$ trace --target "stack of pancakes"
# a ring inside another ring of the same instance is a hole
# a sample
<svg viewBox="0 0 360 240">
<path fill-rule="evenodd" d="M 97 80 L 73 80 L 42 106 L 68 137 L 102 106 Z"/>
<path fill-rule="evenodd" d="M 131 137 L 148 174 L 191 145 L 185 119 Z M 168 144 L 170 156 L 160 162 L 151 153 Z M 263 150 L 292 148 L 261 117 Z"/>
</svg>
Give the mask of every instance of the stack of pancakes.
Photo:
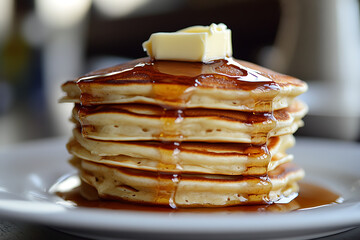
<svg viewBox="0 0 360 240">
<path fill-rule="evenodd" d="M 303 124 L 301 119 L 307 112 L 307 105 L 294 98 L 307 90 L 307 85 L 300 80 L 274 72 L 250 63 L 229 58 L 206 63 L 196 62 L 159 61 L 148 58 L 142 58 L 121 65 L 92 72 L 76 80 L 64 83 L 62 87 L 66 95 L 61 101 L 75 103 L 72 118 L 76 126 L 67 147 L 73 157 L 72 162 L 79 170 L 79 174 L 83 182 L 95 189 L 100 198 L 122 200 L 139 203 L 163 205 L 174 207 L 213 207 L 252 204 L 270 203 L 295 196 L 298 191 L 297 183 L 304 175 L 303 170 L 292 163 L 293 156 L 286 153 L 287 149 L 296 143 L 292 134 Z"/>
</svg>

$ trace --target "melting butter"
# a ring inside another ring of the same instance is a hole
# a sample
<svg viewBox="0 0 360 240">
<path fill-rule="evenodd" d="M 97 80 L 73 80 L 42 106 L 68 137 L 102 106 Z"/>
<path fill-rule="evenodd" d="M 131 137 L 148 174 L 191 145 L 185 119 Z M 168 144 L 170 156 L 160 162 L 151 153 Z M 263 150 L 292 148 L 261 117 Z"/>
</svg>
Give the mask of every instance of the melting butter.
<svg viewBox="0 0 360 240">
<path fill-rule="evenodd" d="M 204 62 L 208 62 L 214 60 L 227 58 L 232 56 L 231 30 L 224 24 L 212 24 L 209 26 L 195 26 L 183 29 L 176 32 L 170 33 L 161 32 L 152 34 L 149 39 L 149 40 L 143 43 L 144 52 L 145 50 L 150 57 L 159 60 L 172 60 L 183 61 Z"/>
</svg>

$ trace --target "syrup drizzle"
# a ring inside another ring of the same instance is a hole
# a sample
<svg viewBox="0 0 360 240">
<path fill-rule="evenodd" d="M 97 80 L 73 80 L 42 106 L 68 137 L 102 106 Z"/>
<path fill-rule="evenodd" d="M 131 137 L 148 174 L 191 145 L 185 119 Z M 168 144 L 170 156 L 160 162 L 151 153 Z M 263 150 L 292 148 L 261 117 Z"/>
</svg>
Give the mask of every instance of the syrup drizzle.
<svg viewBox="0 0 360 240">
<path fill-rule="evenodd" d="M 169 102 L 187 102 L 190 98 L 191 92 L 197 87 L 207 88 L 234 89 L 250 91 L 256 96 L 260 93 L 265 93 L 271 97 L 279 92 L 279 85 L 273 80 L 276 78 L 283 78 L 287 76 L 276 74 L 267 74 L 256 71 L 244 66 L 231 58 L 212 61 L 208 63 L 190 62 L 166 61 L 156 61 L 149 58 L 142 58 L 128 63 L 90 73 L 77 80 L 77 84 L 81 91 L 81 101 L 83 105 L 91 105 L 99 101 L 98 97 L 92 95 L 92 88 L 89 84 L 100 84 L 105 85 L 152 84 L 158 88 L 154 90 L 152 98 L 160 100 L 165 100 Z M 254 98 L 254 103 L 263 100 Z"/>
<path fill-rule="evenodd" d="M 150 83 L 152 87 L 152 97 L 169 103 L 173 102 L 185 105 L 191 98 L 193 91 L 198 87 L 209 88 L 240 89 L 250 91 L 250 99 L 253 105 L 254 112 L 248 120 L 251 124 L 265 118 L 263 122 L 264 127 L 257 131 L 253 130 L 248 156 L 261 156 L 270 162 L 271 156 L 267 146 L 268 138 L 268 132 L 276 126 L 272 103 L 274 98 L 279 94 L 280 86 L 274 81 L 275 75 L 264 74 L 244 66 L 231 58 L 213 61 L 209 63 L 166 61 L 157 61 L 147 58 L 143 58 L 126 64 L 94 72 L 79 79 L 77 83 L 82 93 L 80 98 L 83 106 L 91 105 L 98 100 L 91 93 L 90 83 L 101 84 L 129 84 L 133 83 L 142 84 Z M 162 129 L 159 138 L 162 142 L 159 146 L 160 158 L 157 175 L 158 183 L 156 204 L 167 204 L 173 208 L 177 208 L 175 199 L 177 188 L 181 181 L 181 162 L 179 156 L 183 136 L 179 132 L 184 115 L 184 109 L 178 108 L 172 108 L 168 105 L 164 105 L 161 117 Z M 270 189 L 271 182 L 266 174 L 257 178 Z M 173 174 L 165 173 L 164 169 L 175 169 L 180 170 Z M 162 179 L 171 177 L 171 184 L 165 184 Z M 166 142 L 170 138 L 179 140 L 174 142 Z M 264 197 L 264 202 L 269 202 L 268 197 Z"/>
<path fill-rule="evenodd" d="M 170 204 L 168 208 L 167 206 L 142 205 L 121 201 L 117 201 L 100 199 L 88 200 L 84 198 L 80 192 L 82 187 L 90 187 L 83 185 L 79 186 L 78 176 L 69 176 L 54 184 L 50 192 L 54 193 L 63 199 L 63 201 L 57 201 L 58 204 L 62 204 L 66 206 L 95 208 L 119 210 L 126 210 L 146 212 L 163 212 L 172 213 L 176 212 L 205 213 L 212 213 L 221 212 L 229 214 L 245 212 L 288 212 L 304 210 L 310 210 L 314 208 L 323 207 L 335 204 L 341 204 L 344 200 L 341 196 L 323 187 L 313 184 L 305 182 L 300 182 L 300 191 L 298 197 L 287 203 L 278 203 L 262 205 L 239 206 L 216 208 L 173 208 Z"/>
<path fill-rule="evenodd" d="M 178 186 L 181 180 L 181 171 L 183 168 L 180 161 L 179 157 L 181 146 L 181 141 L 169 142 L 165 141 L 170 137 L 175 137 L 181 140 L 182 136 L 179 131 L 181 128 L 181 124 L 183 120 L 183 112 L 180 108 L 174 111 L 170 111 L 164 107 L 163 110 L 163 114 L 161 115 L 162 129 L 159 137 L 162 142 L 159 146 L 160 156 L 161 154 L 157 168 L 158 169 L 157 176 L 158 187 L 157 190 L 157 197 L 156 202 L 161 204 L 162 203 L 167 203 L 172 208 L 176 208 L 176 203 L 175 198 Z M 164 173 L 163 170 L 167 170 L 171 169 L 177 172 L 172 174 L 170 185 L 164 186 L 164 181 L 163 180 L 164 174 L 168 175 L 170 173 Z M 159 89 L 155 84 L 152 89 Z M 178 96 L 181 97 L 182 93 Z"/>
<path fill-rule="evenodd" d="M 127 83 L 127 80 L 145 81 L 149 80 L 155 83 L 167 83 L 172 82 L 181 83 L 185 85 L 196 85 L 193 83 L 202 84 L 202 80 L 210 77 L 229 80 L 233 82 L 237 81 L 246 82 L 248 83 L 246 84 L 233 85 L 239 88 L 247 90 L 253 88 L 250 85 L 260 86 L 255 83 L 273 83 L 273 76 L 267 74 L 263 74 L 258 71 L 249 68 L 242 65 L 238 62 L 231 58 L 216 60 L 207 63 L 193 62 L 170 61 L 154 60 L 147 58 L 143 58 L 125 64 L 90 73 L 78 79 L 78 83 L 98 82 L 105 83 Z M 192 79 L 191 83 L 188 79 Z M 269 86 L 268 84 L 263 87 Z M 116 79 L 122 79 L 120 81 Z"/>
</svg>

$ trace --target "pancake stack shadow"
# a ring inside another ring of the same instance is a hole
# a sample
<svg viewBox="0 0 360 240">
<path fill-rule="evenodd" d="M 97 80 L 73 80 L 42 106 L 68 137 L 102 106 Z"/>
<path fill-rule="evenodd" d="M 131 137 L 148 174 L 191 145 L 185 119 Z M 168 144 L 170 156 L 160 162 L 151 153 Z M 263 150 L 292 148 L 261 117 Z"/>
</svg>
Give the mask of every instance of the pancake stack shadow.
<svg viewBox="0 0 360 240">
<path fill-rule="evenodd" d="M 61 102 L 73 102 L 74 106 L 71 120 L 75 123 L 72 137 L 67 145 L 68 150 L 72 155 L 71 163 L 79 170 L 79 175 L 88 190 L 91 187 L 96 196 L 84 189 L 83 194 L 86 198 L 118 199 L 136 203 L 162 205 L 173 207 L 217 207 L 254 204 L 268 204 L 286 199 L 290 200 L 297 196 L 298 189 L 298 181 L 304 177 L 304 170 L 292 163 L 294 157 L 285 151 L 296 143 L 293 134 L 303 124 L 302 119 L 307 111 L 307 106 L 295 98 L 307 90 L 307 85 L 300 80 L 274 72 L 250 63 L 233 59 L 218 60 L 208 63 L 199 63 L 168 61 L 155 61 L 148 58 L 142 58 L 120 65 L 92 72 L 78 79 L 64 83 L 62 88 L 66 95 Z"/>
</svg>

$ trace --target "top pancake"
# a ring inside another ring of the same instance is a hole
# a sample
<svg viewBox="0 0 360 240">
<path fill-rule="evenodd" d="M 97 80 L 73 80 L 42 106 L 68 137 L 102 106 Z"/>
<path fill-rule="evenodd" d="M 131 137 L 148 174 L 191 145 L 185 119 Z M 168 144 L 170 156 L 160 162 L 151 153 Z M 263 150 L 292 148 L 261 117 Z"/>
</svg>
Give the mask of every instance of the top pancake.
<svg viewBox="0 0 360 240">
<path fill-rule="evenodd" d="M 178 108 L 197 108 L 226 109 L 257 112 L 266 112 L 290 106 L 294 98 L 307 90 L 307 85 L 302 81 L 286 75 L 280 74 L 248 62 L 237 60 L 231 58 L 213 61 L 209 63 L 166 61 L 155 61 L 148 58 L 142 58 L 123 64 L 92 72 L 78 79 L 64 83 L 62 88 L 66 95 L 61 101 L 66 102 L 80 102 L 84 105 L 114 104 L 121 103 L 145 103 Z"/>
</svg>

